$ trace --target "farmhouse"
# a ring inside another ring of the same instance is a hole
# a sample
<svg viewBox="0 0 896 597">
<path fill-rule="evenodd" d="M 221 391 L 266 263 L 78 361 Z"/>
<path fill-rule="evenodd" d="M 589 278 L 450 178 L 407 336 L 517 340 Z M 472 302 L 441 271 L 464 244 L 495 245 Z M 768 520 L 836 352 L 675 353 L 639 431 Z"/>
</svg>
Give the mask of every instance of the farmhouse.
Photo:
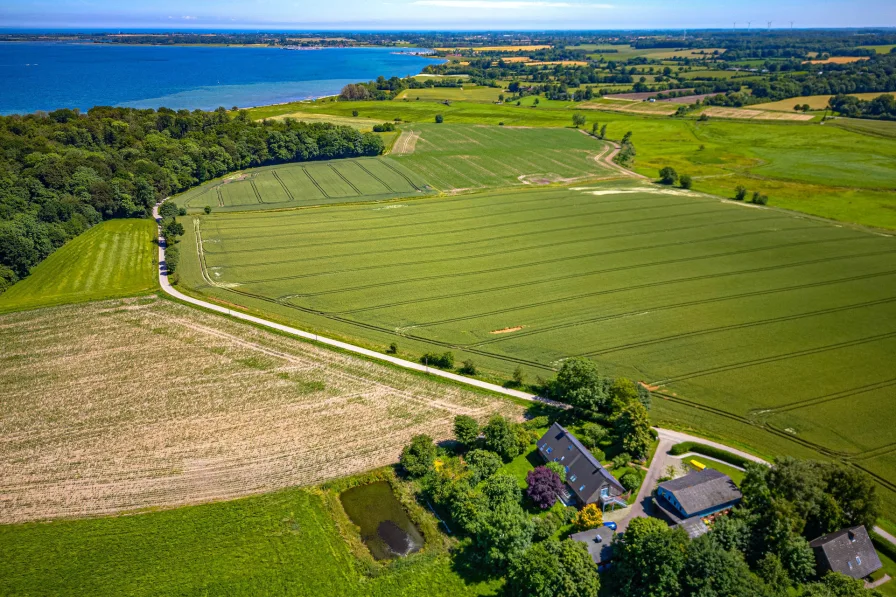
<svg viewBox="0 0 896 597">
<path fill-rule="evenodd" d="M 675 524 L 681 524 L 690 519 L 700 519 L 738 504 L 742 498 L 742 493 L 728 476 L 716 470 L 707 468 L 660 484 L 657 489 L 656 504 L 665 515 Z"/>
<path fill-rule="evenodd" d="M 576 438 L 558 423 L 554 423 L 538 443 L 538 452 L 545 462 L 557 462 L 565 467 L 567 475 L 567 486 L 576 499 L 583 505 L 598 502 L 603 507 L 613 504 L 625 506 L 625 502 L 619 498 L 626 490 Z M 570 497 L 568 491 L 566 496 L 562 496 L 565 500 Z"/>
<path fill-rule="evenodd" d="M 818 574 L 823 575 L 829 571 L 841 573 L 856 579 L 863 578 L 882 568 L 882 564 L 864 525 L 847 528 L 820 537 L 810 542 L 812 548 L 815 555 Z"/>
<path fill-rule="evenodd" d="M 607 569 L 613 556 L 612 540 L 614 535 L 614 531 L 606 526 L 599 527 L 570 535 L 570 539 L 584 543 L 593 561 L 598 567 L 598 571 L 603 571 Z"/>
</svg>

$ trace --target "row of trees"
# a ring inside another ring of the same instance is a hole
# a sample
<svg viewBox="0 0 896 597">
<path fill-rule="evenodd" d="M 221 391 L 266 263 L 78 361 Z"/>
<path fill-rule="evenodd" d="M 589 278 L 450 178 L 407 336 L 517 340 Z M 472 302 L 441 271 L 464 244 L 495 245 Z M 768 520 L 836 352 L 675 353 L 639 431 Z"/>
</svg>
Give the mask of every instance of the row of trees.
<svg viewBox="0 0 896 597">
<path fill-rule="evenodd" d="M 56 248 L 105 218 L 145 217 L 159 199 L 235 170 L 276 163 L 381 154 L 383 140 L 377 135 L 327 123 L 302 123 L 291 120 L 254 122 L 245 111 L 229 112 L 223 108 L 212 111 L 139 110 L 128 108 L 95 107 L 86 113 L 65 109 L 23 116 L 17 115 L 0 117 L 0 195 L 0 289 L 21 277 Z"/>
</svg>

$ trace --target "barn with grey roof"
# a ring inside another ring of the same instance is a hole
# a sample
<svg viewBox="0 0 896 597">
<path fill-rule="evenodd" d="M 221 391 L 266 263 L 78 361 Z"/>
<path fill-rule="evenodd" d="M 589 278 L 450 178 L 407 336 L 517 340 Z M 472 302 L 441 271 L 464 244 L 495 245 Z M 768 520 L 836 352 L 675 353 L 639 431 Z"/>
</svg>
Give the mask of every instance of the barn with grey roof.
<svg viewBox="0 0 896 597">
<path fill-rule="evenodd" d="M 741 501 L 742 493 L 728 476 L 714 469 L 708 468 L 701 471 L 693 472 L 682 477 L 659 484 L 656 495 L 656 503 L 675 524 L 694 517 L 703 517 L 732 507 Z"/>
</svg>

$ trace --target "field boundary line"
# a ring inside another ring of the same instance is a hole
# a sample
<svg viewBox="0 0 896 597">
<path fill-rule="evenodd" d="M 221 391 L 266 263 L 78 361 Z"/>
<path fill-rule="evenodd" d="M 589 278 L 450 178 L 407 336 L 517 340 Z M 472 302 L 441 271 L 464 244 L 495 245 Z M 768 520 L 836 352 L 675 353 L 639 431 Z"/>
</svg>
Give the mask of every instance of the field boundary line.
<svg viewBox="0 0 896 597">
<path fill-rule="evenodd" d="M 379 160 L 382 164 L 390 169 L 407 181 L 413 188 L 419 191 L 423 190 L 415 183 L 405 174 L 397 169 L 391 164 L 385 160 Z"/>
<path fill-rule="evenodd" d="M 502 387 L 498 385 L 426 366 L 422 364 L 384 354 L 368 349 L 250 315 L 185 295 L 172 287 L 169 281 L 165 253 L 166 246 L 161 231 L 161 218 L 158 212 L 160 202 L 153 209 L 153 215 L 159 226 L 158 238 L 159 242 L 159 281 L 163 291 L 178 300 L 242 320 L 283 332 L 301 338 L 395 365 L 407 369 L 413 370 L 515 398 L 547 404 L 566 409 L 567 405 L 529 393 Z"/>
</svg>

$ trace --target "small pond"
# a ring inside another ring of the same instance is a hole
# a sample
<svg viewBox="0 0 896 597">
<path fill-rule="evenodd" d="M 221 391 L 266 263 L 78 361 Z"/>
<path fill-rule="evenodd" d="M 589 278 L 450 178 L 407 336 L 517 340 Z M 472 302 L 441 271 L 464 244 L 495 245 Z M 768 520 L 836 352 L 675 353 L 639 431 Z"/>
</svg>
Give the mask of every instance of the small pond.
<svg viewBox="0 0 896 597">
<path fill-rule="evenodd" d="M 375 559 L 379 560 L 395 558 L 408 555 L 417 551 L 423 547 L 424 541 L 419 531 L 410 519 L 404 508 L 394 495 L 388 482 L 383 481 L 357 487 L 344 491 L 340 496 L 343 507 L 349 517 L 360 529 L 361 537 Z"/>
</svg>

